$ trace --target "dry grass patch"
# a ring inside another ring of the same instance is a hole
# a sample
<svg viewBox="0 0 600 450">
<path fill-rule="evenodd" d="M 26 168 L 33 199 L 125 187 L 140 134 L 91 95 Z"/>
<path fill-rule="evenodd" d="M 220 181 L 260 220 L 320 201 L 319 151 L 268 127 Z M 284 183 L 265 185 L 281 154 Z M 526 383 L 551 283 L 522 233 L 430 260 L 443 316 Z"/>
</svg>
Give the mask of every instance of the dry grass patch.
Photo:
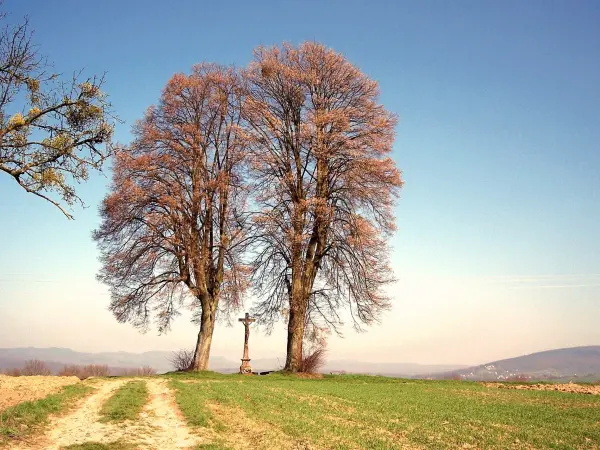
<svg viewBox="0 0 600 450">
<path fill-rule="evenodd" d="M 332 423 L 333 426 L 359 430 L 359 434 L 366 437 L 375 435 L 388 442 L 391 449 L 396 445 L 402 444 L 402 449 L 406 450 L 423 449 L 423 448 L 410 443 L 407 438 L 406 432 L 393 432 L 384 428 L 378 427 L 373 427 L 368 424 L 362 423 L 358 420 L 352 418 L 348 418 L 340 416 L 330 415 L 326 415 L 322 418 Z"/>
<path fill-rule="evenodd" d="M 556 391 L 568 393 L 586 394 L 595 395 L 600 395 L 600 385 L 581 385 L 573 383 L 557 384 L 544 384 L 540 383 L 536 384 L 509 384 L 493 382 L 483 382 L 482 384 L 487 387 L 502 389 L 527 390 L 542 391 Z"/>
<path fill-rule="evenodd" d="M 346 399 L 334 399 L 330 397 L 306 394 L 307 393 L 298 393 L 297 391 L 287 390 L 281 388 L 269 387 L 268 389 L 275 392 L 279 395 L 283 395 L 289 398 L 292 398 L 316 407 L 325 406 L 332 409 L 341 411 L 348 414 L 353 414 L 356 410 L 354 403 Z"/>
<path fill-rule="evenodd" d="M 60 391 L 62 387 L 75 384 L 81 381 L 76 377 L 37 376 L 24 376 L 16 377 L 0 375 L 0 410 L 4 409 L 22 402 L 40 399 Z"/>
<path fill-rule="evenodd" d="M 226 429 L 224 433 L 218 433 L 217 436 L 224 440 L 228 447 L 235 449 L 266 449 L 301 450 L 317 449 L 308 442 L 299 442 L 282 432 L 280 429 L 265 422 L 248 418 L 243 409 L 214 402 L 208 402 L 207 405 L 210 410 L 217 425 L 216 428 L 220 428 L 224 425 Z"/>
<path fill-rule="evenodd" d="M 300 372 L 294 375 L 298 378 L 305 379 L 322 379 L 323 377 L 324 376 L 320 373 L 306 373 Z"/>
</svg>

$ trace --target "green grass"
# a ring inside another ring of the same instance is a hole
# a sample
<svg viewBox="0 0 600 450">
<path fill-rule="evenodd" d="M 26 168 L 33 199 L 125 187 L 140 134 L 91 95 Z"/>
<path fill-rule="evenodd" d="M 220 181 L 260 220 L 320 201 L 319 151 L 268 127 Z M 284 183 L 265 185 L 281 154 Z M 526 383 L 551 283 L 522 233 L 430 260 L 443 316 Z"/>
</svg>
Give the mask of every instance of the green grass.
<svg viewBox="0 0 600 450">
<path fill-rule="evenodd" d="M 147 401 L 148 397 L 148 393 L 145 381 L 130 381 L 117 390 L 103 405 L 100 412 L 103 421 L 109 421 L 116 422 L 126 420 L 136 420 L 142 408 Z"/>
<path fill-rule="evenodd" d="M 280 374 L 258 377 L 230 375 L 185 373 L 169 375 L 176 393 L 176 399 L 190 426 L 211 428 L 217 436 L 226 438 L 229 431 L 228 420 L 212 413 L 209 404 L 222 405 L 257 424 L 278 432 L 286 439 L 300 443 L 308 442 L 315 446 L 339 449 L 353 448 L 388 449 L 417 447 L 443 449 L 463 448 L 544 449 L 598 449 L 600 444 L 600 396 L 549 391 L 531 391 L 488 388 L 478 383 L 451 381 L 428 381 L 359 376 L 326 376 L 322 379 L 301 379 Z"/>
<path fill-rule="evenodd" d="M 135 450 L 136 446 L 133 444 L 118 441 L 106 444 L 95 442 L 88 442 L 81 444 L 76 444 L 64 447 L 60 450 Z"/>
<path fill-rule="evenodd" d="M 42 426 L 46 424 L 50 414 L 57 414 L 71 406 L 77 400 L 92 391 L 92 388 L 82 383 L 75 384 L 63 387 L 60 392 L 48 396 L 42 399 L 24 402 L 0 411 L 0 444 L 6 443 L 10 439 L 20 439 L 25 437 L 37 430 Z"/>
<path fill-rule="evenodd" d="M 215 443 L 210 443 L 208 444 L 201 444 L 196 447 L 196 450 L 231 450 L 231 447 L 228 447 L 223 444 Z"/>
</svg>

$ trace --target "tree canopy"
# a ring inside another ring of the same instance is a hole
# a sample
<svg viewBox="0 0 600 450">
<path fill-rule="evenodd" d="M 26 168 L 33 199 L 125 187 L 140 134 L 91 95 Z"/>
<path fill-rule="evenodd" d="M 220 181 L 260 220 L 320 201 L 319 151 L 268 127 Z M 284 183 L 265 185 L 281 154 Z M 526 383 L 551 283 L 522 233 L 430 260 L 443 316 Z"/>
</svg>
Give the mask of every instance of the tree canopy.
<svg viewBox="0 0 600 450">
<path fill-rule="evenodd" d="M 239 85 L 239 75 L 232 69 L 210 64 L 195 65 L 191 75 L 176 74 L 167 83 L 158 106 L 149 108 L 145 116 L 134 128 L 135 140 L 128 146 L 118 149 L 115 155 L 112 186 L 101 207 L 102 224 L 94 235 L 101 251 L 102 269 L 98 278 L 110 286 L 112 298 L 110 308 L 118 320 L 143 328 L 155 317 L 160 331 L 168 330 L 173 319 L 182 307 L 191 308 L 200 327 L 192 368 L 206 371 L 218 306 L 225 309 L 240 305 L 242 295 L 248 284 L 247 269 L 241 262 L 240 245 L 245 236 L 245 215 L 247 191 L 244 179 L 246 141 L 239 127 L 243 95 Z"/>
<path fill-rule="evenodd" d="M 297 371 L 302 355 L 302 344 L 307 326 L 319 322 L 333 328 L 340 322 L 338 310 L 346 305 L 356 326 L 376 320 L 379 313 L 388 307 L 390 301 L 382 289 L 394 279 L 388 263 L 388 238 L 395 228 L 393 208 L 401 183 L 400 173 L 390 156 L 397 118 L 378 102 L 378 86 L 340 54 L 320 44 L 309 42 L 296 48 L 290 45 L 258 49 L 246 73 L 248 97 L 244 111 L 252 144 L 252 171 L 254 199 L 259 210 L 254 223 L 256 229 L 254 245 L 254 279 L 260 295 L 256 312 L 267 324 L 278 320 L 283 312 L 288 320 L 287 370 Z"/>
<path fill-rule="evenodd" d="M 167 83 L 158 106 L 149 108 L 144 118 L 134 127 L 135 141 L 116 151 L 111 190 L 101 206 L 102 224 L 95 234 L 103 258 L 99 278 L 111 287 L 111 309 L 118 320 L 145 328 L 154 316 L 161 331 L 166 331 L 183 306 L 191 307 L 200 325 L 192 369 L 206 370 L 217 311 L 241 305 L 242 295 L 252 281 L 257 298 L 253 312 L 268 326 L 285 317 L 288 323 L 286 370 L 300 371 L 304 341 L 324 329 L 335 329 L 342 323 L 340 309 L 348 310 L 356 328 L 375 321 L 391 302 L 384 288 L 395 279 L 388 262 L 389 248 L 387 242 L 395 227 L 393 208 L 402 183 L 400 173 L 390 156 L 397 118 L 379 103 L 379 86 L 338 53 L 318 43 L 257 49 L 250 64 L 244 71 L 211 64 L 198 64 L 190 75 L 177 74 Z"/>
<path fill-rule="evenodd" d="M 26 191 L 42 198 L 59 208 L 67 218 L 73 218 L 67 208 L 77 202 L 84 203 L 75 190 L 75 185 L 88 179 L 90 170 L 101 170 L 104 162 L 110 155 L 114 121 L 106 95 L 102 91 L 103 77 L 95 77 L 82 80 L 76 75 L 69 82 L 59 80 L 59 75 L 48 73 L 49 66 L 33 44 L 28 21 L 16 26 L 5 25 L 0 32 L 0 171 L 10 176 Z M 0 20 L 6 19 L 2 14 Z"/>
</svg>

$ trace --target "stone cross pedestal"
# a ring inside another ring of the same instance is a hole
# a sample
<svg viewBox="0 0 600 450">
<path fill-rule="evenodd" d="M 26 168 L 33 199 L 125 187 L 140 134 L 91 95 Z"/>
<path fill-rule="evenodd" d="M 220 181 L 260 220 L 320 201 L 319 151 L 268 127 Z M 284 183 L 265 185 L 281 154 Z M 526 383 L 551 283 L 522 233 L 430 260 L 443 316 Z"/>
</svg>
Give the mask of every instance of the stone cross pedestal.
<svg viewBox="0 0 600 450">
<path fill-rule="evenodd" d="M 245 332 L 244 349 L 243 358 L 241 359 L 242 363 L 240 367 L 240 374 L 251 374 L 252 370 L 250 364 L 249 365 L 250 360 L 248 350 L 248 344 L 250 329 L 250 324 L 257 319 L 250 318 L 248 313 L 245 313 L 245 317 L 237 319 L 244 324 L 245 328 Z"/>
</svg>

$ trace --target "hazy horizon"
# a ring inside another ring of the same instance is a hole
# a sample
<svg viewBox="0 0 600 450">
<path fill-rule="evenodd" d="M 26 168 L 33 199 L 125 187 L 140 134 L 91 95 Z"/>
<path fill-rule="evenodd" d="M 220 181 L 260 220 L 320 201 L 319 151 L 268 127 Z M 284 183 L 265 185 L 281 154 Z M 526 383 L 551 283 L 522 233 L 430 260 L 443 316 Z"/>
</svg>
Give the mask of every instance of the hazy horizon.
<svg viewBox="0 0 600 450">
<path fill-rule="evenodd" d="M 423 295 L 433 299 L 445 292 L 449 302 L 413 304 L 407 316 L 395 308 L 383 318 L 382 324 L 371 327 L 366 333 L 358 334 L 351 329 L 345 330 L 344 339 L 332 334 L 329 339 L 328 359 L 347 359 L 368 362 L 392 362 L 405 363 L 475 365 L 550 349 L 597 344 L 593 334 L 587 334 L 586 329 L 593 331 L 594 317 L 578 318 L 582 311 L 573 310 L 569 319 L 562 310 L 546 316 L 547 324 L 528 324 L 534 313 L 531 308 L 545 297 L 538 292 L 555 291 L 555 282 L 539 284 L 539 280 L 548 281 L 540 276 L 533 285 L 531 280 L 490 279 L 482 283 L 464 279 L 453 285 L 441 277 L 436 280 L 417 278 L 413 285 L 398 283 L 411 298 Z M 178 318 L 171 332 L 162 336 L 157 335 L 155 329 L 143 334 L 127 324 L 118 324 L 106 309 L 108 292 L 92 278 L 93 291 L 86 286 L 80 292 L 94 293 L 95 300 L 87 304 L 78 303 L 76 290 L 65 303 L 73 316 L 65 317 L 50 304 L 38 305 L 38 311 L 26 314 L 10 312 L 2 320 L 4 326 L 0 332 L 0 347 L 62 347 L 84 352 L 124 351 L 139 353 L 153 350 L 170 351 L 193 346 L 198 329 L 184 317 Z M 254 359 L 285 356 L 285 327 L 281 323 L 270 336 L 253 326 L 250 341 L 250 356 Z M 222 323 L 218 324 L 214 335 L 212 355 L 235 360 L 241 357 L 243 341 L 243 327 L 236 322 L 231 328 Z M 512 317 L 517 305 L 504 303 L 493 316 L 483 312 L 486 308 L 486 302 L 477 303 L 479 296 L 487 296 L 489 302 L 500 304 L 503 291 L 513 291 L 512 301 L 517 302 L 525 297 L 530 297 L 529 314 Z M 577 321 L 582 327 L 582 332 L 561 334 L 554 331 Z M 454 330 L 446 325 L 446 317 L 459 317 L 462 329 Z M 42 295 L 44 290 L 58 282 L 34 283 L 32 287 Z M 35 308 L 35 296 L 29 296 L 23 309 Z M 29 323 L 32 334 L 23 332 L 23 322 Z M 465 292 L 471 299 L 457 302 Z M 432 314 L 428 309 L 434 306 L 439 309 L 437 314 Z M 77 317 L 79 321 L 70 325 L 71 317 Z M 580 279 L 573 279 L 576 287 L 581 283 Z M 572 281 L 562 276 L 561 283 Z M 486 316 L 485 322 L 477 319 Z"/>
<path fill-rule="evenodd" d="M 381 103 L 400 116 L 393 156 L 406 181 L 396 210 L 398 230 L 392 241 L 392 264 L 398 281 L 391 289 L 394 307 L 362 335 L 346 327 L 343 338 L 330 336 L 328 358 L 380 362 L 473 365 L 555 348 L 600 344 L 600 241 L 597 230 L 600 219 L 600 89 L 600 7 L 598 2 L 559 3 L 533 2 L 371 2 L 367 8 L 357 1 L 320 5 L 320 15 L 314 15 L 310 0 L 300 8 L 281 3 L 201 5 L 190 1 L 170 4 L 108 1 L 99 6 L 88 2 L 32 3 L 8 0 L 2 4 L 13 24 L 28 15 L 40 51 L 66 76 L 84 67 L 84 74 L 106 74 L 105 88 L 124 123 L 116 126 L 116 141 L 129 143 L 131 125 L 156 101 L 169 77 L 203 60 L 245 66 L 255 46 L 316 40 L 339 51 L 381 85 Z M 94 176 L 78 189 L 89 208 L 74 208 L 75 221 L 67 221 L 57 209 L 24 191 L 10 177 L 0 173 L 0 233 L 4 236 L 0 259 L 0 347 L 64 347 L 87 352 L 172 350 L 194 346 L 198 328 L 182 315 L 167 335 L 142 334 L 127 324 L 118 324 L 108 311 L 109 290 L 94 279 L 100 263 L 90 232 L 100 224 L 96 208 L 107 191 L 108 178 Z M 285 326 L 279 323 L 270 337 L 253 328 L 250 339 L 250 357 L 257 359 L 285 355 Z M 219 323 L 214 335 L 212 354 L 234 360 L 242 357 L 243 329 L 236 319 L 231 329 Z M 227 16 L 227 23 L 206 18 Z M 244 309 L 249 311 L 253 300 L 249 295 Z"/>
<path fill-rule="evenodd" d="M 325 359 L 325 368 L 332 363 L 344 363 L 344 362 L 369 365 L 398 365 L 432 367 L 449 368 L 466 368 L 479 366 L 498 361 L 511 359 L 549 351 L 574 349 L 588 347 L 597 347 L 594 345 L 578 346 L 562 348 L 543 349 L 532 353 L 527 353 L 509 356 L 498 359 L 490 359 L 474 363 L 438 363 L 432 362 L 394 361 L 390 360 L 376 361 L 348 357 L 344 358 L 337 358 L 328 353 Z M 150 353 L 166 353 L 171 354 L 179 349 L 151 350 L 138 351 L 114 350 L 104 350 L 90 351 L 80 350 L 68 347 L 17 346 L 19 347 L 0 347 L 0 350 L 66 350 L 81 354 L 101 355 L 108 354 L 119 354 L 142 355 Z M 211 351 L 210 360 L 223 360 L 232 363 L 232 369 L 242 359 L 234 355 L 221 355 Z M 251 358 L 255 363 L 276 360 L 280 362 L 281 368 L 285 362 L 285 353 L 280 353 L 282 354 Z M 55 358 L 52 359 L 33 357 L 23 358 L 24 360 L 34 358 L 54 363 L 65 364 L 69 363 Z M 166 364 L 170 364 L 168 359 L 166 359 Z M 130 363 L 130 366 L 135 366 L 135 363 Z M 211 363 L 211 369 L 215 368 Z M 443 371 L 451 369 L 439 369 Z M 221 369 L 220 364 L 217 368 Z"/>
</svg>

